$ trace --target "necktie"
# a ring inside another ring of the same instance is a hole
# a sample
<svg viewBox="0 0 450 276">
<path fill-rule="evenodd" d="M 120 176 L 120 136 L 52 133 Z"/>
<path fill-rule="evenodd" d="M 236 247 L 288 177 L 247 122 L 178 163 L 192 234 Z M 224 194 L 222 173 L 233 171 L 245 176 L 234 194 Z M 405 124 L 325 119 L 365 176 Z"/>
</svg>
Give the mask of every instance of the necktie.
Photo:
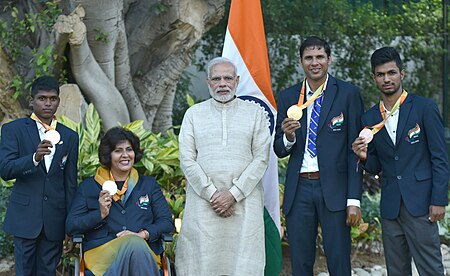
<svg viewBox="0 0 450 276">
<path fill-rule="evenodd" d="M 316 143 L 318 126 L 321 107 L 321 105 L 323 97 L 323 92 L 314 102 L 313 110 L 312 110 L 309 127 L 308 136 L 308 143 L 307 150 L 312 158 L 316 157 L 317 153 Z"/>
</svg>

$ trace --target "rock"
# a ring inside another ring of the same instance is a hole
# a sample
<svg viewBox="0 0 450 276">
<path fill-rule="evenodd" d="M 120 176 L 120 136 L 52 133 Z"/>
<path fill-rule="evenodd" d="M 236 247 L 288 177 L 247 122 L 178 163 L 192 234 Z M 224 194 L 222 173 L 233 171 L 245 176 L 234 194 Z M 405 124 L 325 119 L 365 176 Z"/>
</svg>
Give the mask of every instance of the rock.
<svg viewBox="0 0 450 276">
<path fill-rule="evenodd" d="M 361 268 L 357 268 L 353 269 L 353 270 L 355 274 L 355 275 L 360 276 L 370 276 L 371 274 L 365 270 Z"/>
<path fill-rule="evenodd" d="M 376 266 L 372 267 L 370 276 L 386 276 L 387 274 L 387 273 L 386 269 L 379 265 L 374 265 Z"/>
<path fill-rule="evenodd" d="M 14 265 L 14 261 L 13 257 L 5 257 L 7 258 L 0 259 L 0 272 L 6 272 L 10 271 L 13 267 Z"/>
<path fill-rule="evenodd" d="M 373 241 L 370 246 L 370 251 L 375 254 L 381 254 L 383 251 L 382 243 L 378 241 Z"/>
<path fill-rule="evenodd" d="M 70 119 L 78 123 L 82 122 L 88 106 L 79 88 L 76 84 L 65 84 L 60 87 L 60 104 L 58 109 L 56 113 L 56 116 L 64 115 Z"/>
</svg>

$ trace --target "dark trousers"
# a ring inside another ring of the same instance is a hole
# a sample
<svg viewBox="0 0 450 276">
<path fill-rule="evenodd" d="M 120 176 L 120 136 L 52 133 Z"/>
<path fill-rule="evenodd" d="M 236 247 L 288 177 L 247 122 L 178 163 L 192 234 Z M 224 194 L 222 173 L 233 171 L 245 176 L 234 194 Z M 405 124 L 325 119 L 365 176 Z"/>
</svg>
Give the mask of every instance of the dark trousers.
<svg viewBox="0 0 450 276">
<path fill-rule="evenodd" d="M 62 251 L 62 241 L 49 241 L 43 232 L 35 239 L 27 239 L 14 236 L 14 248 L 16 272 L 16 276 L 30 276 L 41 275 L 43 276 L 56 275 L 56 269 L 61 257 Z"/>
<path fill-rule="evenodd" d="M 411 258 L 412 257 L 420 275 L 427 276 L 427 275 L 434 276 L 444 275 L 444 271 L 440 247 L 440 242 L 437 223 L 430 223 L 428 220 L 428 214 L 420 217 L 413 217 L 407 210 L 402 201 L 399 216 L 395 220 L 386 219 L 382 219 L 382 234 L 387 270 L 389 276 L 405 276 L 412 275 Z"/>
<path fill-rule="evenodd" d="M 294 276 L 312 276 L 316 253 L 316 242 L 318 231 L 318 224 L 321 226 L 324 249 L 327 260 L 327 265 L 331 276 L 344 276 L 351 275 L 350 253 L 351 249 L 350 229 L 346 224 L 346 210 L 334 212 L 332 212 L 326 207 L 323 196 L 320 180 L 312 180 L 303 178 L 299 178 L 299 182 L 297 188 L 294 203 L 290 211 L 286 216 L 287 232 L 292 264 L 292 271 Z"/>
</svg>

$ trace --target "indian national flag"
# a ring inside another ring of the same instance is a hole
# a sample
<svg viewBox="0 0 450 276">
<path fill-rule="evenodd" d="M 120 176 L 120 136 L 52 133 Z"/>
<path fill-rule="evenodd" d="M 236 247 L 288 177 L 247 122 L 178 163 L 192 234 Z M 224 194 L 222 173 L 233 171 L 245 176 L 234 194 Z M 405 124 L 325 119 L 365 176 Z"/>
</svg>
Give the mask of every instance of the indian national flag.
<svg viewBox="0 0 450 276">
<path fill-rule="evenodd" d="M 263 20 L 260 0 L 232 0 L 222 56 L 226 57 L 233 61 L 237 67 L 240 82 L 237 89 L 237 96 L 242 99 L 254 102 L 264 108 L 266 112 L 268 120 L 268 125 L 273 137 L 276 118 L 276 104 L 273 96 Z M 265 275 L 278 275 L 281 270 L 282 261 L 281 246 L 280 206 L 279 202 L 278 173 L 277 158 L 271 146 L 269 166 L 262 180 L 264 188 L 265 209 L 264 214 L 266 242 L 266 262 Z"/>
</svg>

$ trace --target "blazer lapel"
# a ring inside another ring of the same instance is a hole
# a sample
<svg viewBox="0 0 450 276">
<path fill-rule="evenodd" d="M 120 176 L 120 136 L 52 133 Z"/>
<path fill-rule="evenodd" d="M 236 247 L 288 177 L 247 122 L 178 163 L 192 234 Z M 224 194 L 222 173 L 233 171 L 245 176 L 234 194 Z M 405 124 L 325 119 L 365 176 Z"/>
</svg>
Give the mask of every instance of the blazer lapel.
<svg viewBox="0 0 450 276">
<path fill-rule="evenodd" d="M 26 121 L 27 129 L 29 135 L 32 142 L 32 144 L 35 148 L 39 144 L 41 140 L 38 131 L 37 126 L 35 121 L 31 119 L 30 119 Z"/>
<path fill-rule="evenodd" d="M 300 122 L 301 127 L 300 128 L 296 130 L 296 144 L 300 146 L 300 143 L 304 145 L 304 142 L 306 138 L 306 134 L 308 126 L 307 125 L 307 110 L 303 108 L 302 112 L 303 112 Z M 290 94 L 289 97 L 289 102 L 293 105 L 298 103 L 300 97 L 300 93 L 303 83 L 302 81 L 300 84 L 296 86 L 296 88 L 295 92 Z M 306 102 L 306 97 L 305 95 L 303 103 Z"/>
<path fill-rule="evenodd" d="M 380 131 L 376 134 L 374 135 L 380 135 L 384 140 L 387 144 L 389 146 L 392 148 L 394 148 L 395 147 L 387 131 L 385 126 L 383 126 Z M 383 121 L 383 119 L 379 110 L 378 108 L 375 117 L 375 124 L 377 124 L 382 121 Z"/>
<path fill-rule="evenodd" d="M 412 105 L 412 101 L 410 96 L 408 96 L 400 107 L 399 112 L 399 116 L 397 128 L 396 143 L 396 145 L 399 145 L 400 141 L 401 138 L 404 137 L 403 132 L 406 125 L 407 120 L 409 116 Z"/>
<path fill-rule="evenodd" d="M 302 143 L 300 144 L 304 146 L 306 142 L 306 136 L 308 127 L 309 127 L 307 123 L 307 110 L 306 108 L 301 112 L 303 112 L 302 117 L 300 120 L 301 127 L 300 128 L 301 137 L 300 138 L 302 142 Z M 303 82 L 302 82 L 299 87 L 298 95 L 296 99 L 296 102 L 297 104 L 300 96 L 300 91 L 303 84 Z M 307 99 L 306 95 L 305 95 L 303 103 L 304 103 L 308 100 Z M 299 139 L 299 137 L 295 138 L 298 139 Z M 306 91 L 304 92 L 306 93 Z"/>
<path fill-rule="evenodd" d="M 41 141 L 39 134 L 39 133 L 36 122 L 32 119 L 30 117 L 26 122 L 26 127 L 28 134 L 29 135 L 33 152 L 35 151 L 38 145 Z M 45 166 L 45 162 L 43 160 L 39 163 L 38 167 L 40 167 L 43 171 L 47 173 Z"/>
<path fill-rule="evenodd" d="M 338 91 L 337 90 L 337 86 L 336 79 L 334 79 L 330 74 L 327 85 L 327 86 L 324 92 L 320 113 L 318 129 L 318 134 L 320 131 L 326 123 L 326 119 L 329 113 L 335 97 Z"/>
</svg>

